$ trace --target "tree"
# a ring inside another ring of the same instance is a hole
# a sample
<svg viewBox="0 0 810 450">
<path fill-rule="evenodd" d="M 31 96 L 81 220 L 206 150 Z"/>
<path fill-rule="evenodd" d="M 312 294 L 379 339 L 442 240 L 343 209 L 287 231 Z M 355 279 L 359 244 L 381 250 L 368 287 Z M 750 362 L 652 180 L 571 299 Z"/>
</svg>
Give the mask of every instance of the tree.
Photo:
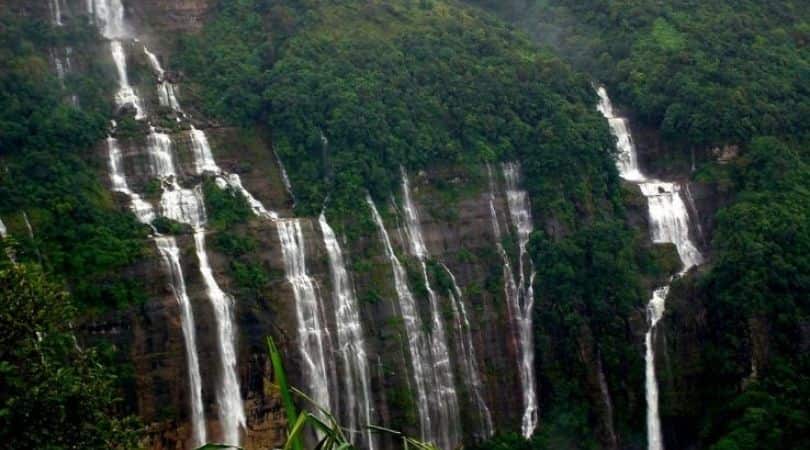
<svg viewBox="0 0 810 450">
<path fill-rule="evenodd" d="M 60 286 L 49 281 L 38 267 L 20 265 L 0 269 L 0 349 L 0 441 L 14 448 L 65 449 L 70 448 L 93 449 L 124 449 L 135 448 L 138 437 L 133 419 L 118 417 L 115 378 L 107 368 L 100 364 L 97 354 L 91 349 L 82 349 L 70 329 L 76 311 L 66 291 Z"/>
</svg>

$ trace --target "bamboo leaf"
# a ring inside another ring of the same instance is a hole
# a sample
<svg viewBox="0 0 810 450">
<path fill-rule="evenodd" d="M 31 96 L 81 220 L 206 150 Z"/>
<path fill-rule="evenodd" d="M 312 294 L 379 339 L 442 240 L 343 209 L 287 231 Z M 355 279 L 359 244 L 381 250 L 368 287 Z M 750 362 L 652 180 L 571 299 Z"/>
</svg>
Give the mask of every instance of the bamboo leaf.
<svg viewBox="0 0 810 450">
<path fill-rule="evenodd" d="M 287 381 L 280 352 L 279 351 L 272 338 L 268 336 L 267 341 L 268 349 L 276 378 L 280 390 L 285 411 L 287 416 L 288 424 L 295 424 L 298 416 L 292 397 L 290 388 Z M 303 450 L 303 446 L 298 436 L 290 436 L 288 444 L 291 444 L 291 450 Z"/>
</svg>

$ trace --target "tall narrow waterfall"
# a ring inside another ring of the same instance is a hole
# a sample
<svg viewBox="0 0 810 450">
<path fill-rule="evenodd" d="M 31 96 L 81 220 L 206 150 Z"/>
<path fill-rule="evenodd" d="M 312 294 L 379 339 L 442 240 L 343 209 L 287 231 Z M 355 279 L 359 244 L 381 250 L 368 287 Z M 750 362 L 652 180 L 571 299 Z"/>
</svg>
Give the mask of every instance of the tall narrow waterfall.
<svg viewBox="0 0 810 450">
<path fill-rule="evenodd" d="M 206 428 L 202 396 L 202 386 L 198 355 L 196 344 L 196 333 L 194 317 L 190 300 L 188 296 L 177 244 L 174 237 L 156 237 L 155 241 L 170 277 L 172 290 L 180 308 L 181 326 L 187 351 L 187 366 L 190 390 L 191 415 L 190 419 L 191 423 L 192 436 L 190 444 L 190 448 L 196 448 L 206 443 Z"/>
<path fill-rule="evenodd" d="M 370 429 L 364 428 L 373 422 L 374 406 L 371 390 L 370 371 L 364 333 L 357 298 L 345 264 L 342 250 L 333 230 L 323 213 L 318 217 L 324 240 L 324 244 L 328 254 L 333 291 L 333 298 L 337 331 L 337 353 L 342 367 L 341 378 L 343 382 L 343 393 L 342 400 L 345 420 L 344 425 L 353 433 L 357 430 L 367 430 L 358 433 L 364 448 L 375 450 L 376 446 L 374 436 Z"/>
<path fill-rule="evenodd" d="M 240 430 L 245 428 L 246 424 L 243 401 L 241 395 L 237 371 L 236 339 L 234 325 L 233 299 L 222 291 L 213 275 L 205 248 L 205 229 L 198 229 L 194 234 L 195 246 L 201 272 L 208 296 L 214 310 L 218 339 L 220 360 L 221 380 L 217 393 L 218 407 L 218 415 L 223 431 L 223 443 L 237 446 L 240 442 Z"/>
<path fill-rule="evenodd" d="M 331 344 L 322 303 L 314 280 L 309 275 L 307 269 L 305 244 L 300 221 L 295 219 L 287 219 L 276 222 L 281 243 L 287 278 L 293 289 L 296 305 L 300 346 L 308 388 L 308 393 L 318 405 L 328 410 L 332 408 L 333 414 L 338 415 L 336 408 L 339 404 L 331 399 L 330 380 L 336 379 L 332 376 L 331 359 Z"/>
<path fill-rule="evenodd" d="M 7 227 L 5 225 L 2 220 L 1 218 L 0 220 L 0 239 L 5 239 L 8 235 Z"/>
<path fill-rule="evenodd" d="M 442 448 L 452 448 L 459 443 L 461 438 L 460 421 L 460 414 L 453 370 L 438 297 L 432 287 L 427 271 L 427 263 L 428 251 L 423 238 L 418 212 L 412 201 L 409 180 L 403 168 L 402 173 L 402 182 L 406 232 L 411 254 L 419 260 L 430 304 L 431 326 L 431 331 L 427 338 L 430 349 L 435 388 L 436 392 L 429 397 L 435 411 L 435 416 L 440 420 L 435 425 L 437 443 Z"/>
<path fill-rule="evenodd" d="M 366 200 L 371 210 L 373 218 L 377 226 L 388 257 L 393 270 L 395 286 L 397 293 L 399 310 L 404 323 L 413 373 L 416 401 L 420 423 L 421 434 L 423 439 L 432 439 L 433 423 L 428 398 L 434 394 L 434 390 L 428 386 L 432 381 L 432 363 L 422 321 L 417 309 L 416 301 L 408 286 L 407 279 L 407 273 L 397 257 L 382 219 L 370 195 Z"/>
<path fill-rule="evenodd" d="M 519 293 L 513 268 L 502 242 L 503 237 L 495 205 L 496 193 L 496 186 L 492 171 L 490 166 L 487 166 L 488 172 L 490 188 L 489 202 L 491 219 L 496 246 L 498 252 L 502 259 L 503 263 L 504 294 L 507 301 L 507 307 L 510 317 L 510 321 L 515 322 L 515 312 L 519 303 Z M 516 330 L 512 330 L 514 348 L 519 350 L 518 337 Z"/>
<path fill-rule="evenodd" d="M 618 140 L 619 156 L 617 163 L 622 178 L 638 183 L 641 191 L 647 199 L 651 228 L 651 237 L 654 243 L 674 243 L 683 264 L 681 274 L 703 262 L 703 256 L 690 237 L 689 225 L 690 221 L 688 210 L 680 194 L 681 186 L 676 183 L 658 181 L 646 178 L 638 167 L 636 150 L 629 132 L 626 119 L 616 116 L 607 93 L 603 87 L 599 87 L 597 91 L 600 101 L 597 109 L 608 119 L 612 132 Z M 669 291 L 669 284 L 655 290 L 647 308 L 647 319 L 649 327 L 645 336 L 646 358 L 645 384 L 647 407 L 648 450 L 663 450 L 663 442 L 659 412 L 658 388 L 655 367 L 655 350 L 654 342 L 656 327 L 665 312 L 665 301 Z"/>
<path fill-rule="evenodd" d="M 473 397 L 473 401 L 477 409 L 480 420 L 479 428 L 476 433 L 479 438 L 484 439 L 489 438 L 494 432 L 494 427 L 489 409 L 482 393 L 483 387 L 479 371 L 476 352 L 473 342 L 470 323 L 463 300 L 463 295 L 454 275 L 446 265 L 441 265 L 451 279 L 453 288 L 449 293 L 456 331 L 458 338 L 459 354 L 462 360 L 466 383 Z"/>
<path fill-rule="evenodd" d="M 529 256 L 527 250 L 530 235 L 533 230 L 533 226 L 528 195 L 526 191 L 519 189 L 520 177 L 520 166 L 516 163 L 504 163 L 503 170 L 506 186 L 507 203 L 512 223 L 516 230 L 519 249 L 517 294 L 512 305 L 513 315 L 516 325 L 521 357 L 519 373 L 523 392 L 524 410 L 522 421 L 522 434 L 528 438 L 534 433 L 538 420 L 538 411 L 535 372 L 534 368 L 533 315 L 534 298 L 533 283 L 535 274 L 533 262 Z"/>
</svg>

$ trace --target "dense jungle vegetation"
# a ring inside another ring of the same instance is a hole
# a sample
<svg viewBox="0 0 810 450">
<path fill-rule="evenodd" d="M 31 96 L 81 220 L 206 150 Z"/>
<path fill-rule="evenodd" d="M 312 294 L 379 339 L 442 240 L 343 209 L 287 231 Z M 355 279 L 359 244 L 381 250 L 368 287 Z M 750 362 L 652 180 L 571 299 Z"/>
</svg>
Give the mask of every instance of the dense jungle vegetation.
<svg viewBox="0 0 810 450">
<path fill-rule="evenodd" d="M 702 344 L 698 404 L 680 405 L 692 412 L 684 423 L 681 412 L 663 411 L 679 418 L 682 427 L 695 435 L 703 447 L 721 450 L 777 447 L 798 448 L 810 434 L 810 419 L 804 406 L 808 399 L 808 357 L 802 346 L 808 315 L 810 229 L 808 225 L 810 185 L 807 169 L 810 140 L 807 118 L 810 114 L 810 15 L 801 2 L 713 1 L 522 1 L 502 2 L 472 0 L 512 20 L 539 41 L 550 44 L 571 63 L 606 84 L 639 124 L 658 130 L 671 151 L 686 155 L 693 149 L 706 150 L 712 146 L 731 144 L 740 145 L 743 155 L 728 167 L 709 162 L 698 168 L 697 180 L 715 182 L 732 193 L 732 204 L 719 213 L 713 246 L 714 256 L 708 272 L 693 281 L 709 314 L 712 332 Z M 766 373 L 760 373 L 757 382 L 743 391 L 738 381 L 748 374 L 754 338 L 751 322 L 764 321 L 771 344 Z M 500 445 L 511 448 L 505 439 Z"/>
<path fill-rule="evenodd" d="M 58 30 L 44 22 L 17 17 L 4 10 L 0 16 L 0 161 L 4 169 L 0 172 L 0 216 L 9 228 L 15 241 L 13 245 L 21 261 L 37 261 L 49 275 L 68 283 L 78 302 L 88 308 L 103 310 L 115 309 L 140 300 L 142 295 L 134 282 L 123 277 L 120 271 L 144 257 L 146 232 L 130 214 L 119 211 L 96 166 L 104 161 L 95 158 L 95 149 L 103 145 L 110 116 L 113 73 L 108 66 L 96 61 L 88 61 L 88 70 L 67 77 L 64 89 L 51 69 L 48 49 L 66 42 L 76 45 L 98 45 L 97 31 L 84 24 Z M 81 108 L 74 107 L 65 92 L 75 92 L 81 103 Z M 33 232 L 28 232 L 23 214 L 28 215 Z"/>
</svg>

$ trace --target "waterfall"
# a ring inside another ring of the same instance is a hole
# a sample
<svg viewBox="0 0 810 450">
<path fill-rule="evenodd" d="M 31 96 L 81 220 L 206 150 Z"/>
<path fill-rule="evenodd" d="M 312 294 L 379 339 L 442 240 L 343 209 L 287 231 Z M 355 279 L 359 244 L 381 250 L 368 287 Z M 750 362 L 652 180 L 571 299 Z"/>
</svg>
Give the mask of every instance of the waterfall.
<svg viewBox="0 0 810 450">
<path fill-rule="evenodd" d="M 3 222 L 1 218 L 0 220 L 0 239 L 5 239 L 8 237 L 8 233 L 7 228 Z"/>
<path fill-rule="evenodd" d="M 605 409 L 605 426 L 610 444 L 609 449 L 618 449 L 618 440 L 616 436 L 613 417 L 613 406 L 606 378 L 603 367 L 601 353 L 597 357 L 597 362 L 598 382 Z"/>
<path fill-rule="evenodd" d="M 489 409 L 482 394 L 483 386 L 480 376 L 475 348 L 473 342 L 470 323 L 463 300 L 463 296 L 454 275 L 446 265 L 441 265 L 451 279 L 453 287 L 449 293 L 459 347 L 459 352 L 461 356 L 467 384 L 471 390 L 481 421 L 478 435 L 482 440 L 491 437 L 494 432 L 494 427 Z"/>
<path fill-rule="evenodd" d="M 201 377 L 198 354 L 196 346 L 196 335 L 193 312 L 188 296 L 176 241 L 174 237 L 155 236 L 153 239 L 163 260 L 169 275 L 174 296 L 180 308 L 180 319 L 187 355 L 187 366 L 189 378 L 190 402 L 191 413 L 190 417 L 191 427 L 191 447 L 195 448 L 206 442 L 206 434 L 204 410 L 202 399 Z M 128 195 L 130 199 L 132 209 L 139 221 L 150 224 L 155 219 L 155 214 L 151 204 L 142 200 L 139 195 L 130 190 L 122 166 L 121 152 L 116 139 L 108 137 L 109 169 L 113 190 Z M 194 213 L 176 214 L 179 216 L 188 215 L 197 219 L 186 219 L 195 222 L 204 221 L 204 208 Z M 179 217 L 180 221 L 185 221 L 184 217 Z"/>
<path fill-rule="evenodd" d="M 132 105 L 136 111 L 135 119 L 141 120 L 146 118 L 141 100 L 136 94 L 134 89 L 129 83 L 127 72 L 127 68 L 126 55 L 121 41 L 115 40 L 110 42 L 113 59 L 118 72 L 119 88 L 115 96 L 115 100 L 116 104 L 119 108 L 126 105 Z"/>
<path fill-rule="evenodd" d="M 122 158 L 120 148 L 116 139 L 109 136 L 107 140 L 108 148 L 108 164 L 111 182 L 113 190 L 127 195 L 130 199 L 130 207 L 140 222 L 150 224 L 155 218 L 154 210 L 151 204 L 145 201 L 137 194 L 129 189 L 122 165 Z"/>
<path fill-rule="evenodd" d="M 279 217 L 276 212 L 269 210 L 248 191 L 243 185 L 239 175 L 225 172 L 217 164 L 215 160 L 207 137 L 203 131 L 196 129 L 192 124 L 190 134 L 191 146 L 194 157 L 195 172 L 201 174 L 208 172 L 219 175 L 216 180 L 218 186 L 222 189 L 229 187 L 241 193 L 249 205 L 256 216 L 271 220 L 277 220 Z"/>
<path fill-rule="evenodd" d="M 277 220 L 277 227 L 281 243 L 287 278 L 293 289 L 295 299 L 301 352 L 303 359 L 305 376 L 308 386 L 308 393 L 317 405 L 328 410 L 338 405 L 331 400 L 329 379 L 331 374 L 330 361 L 331 345 L 323 308 L 316 284 L 307 272 L 305 243 L 301 227 L 300 221 L 295 219 Z M 333 414 L 337 415 L 337 411 L 333 409 Z"/>
<path fill-rule="evenodd" d="M 283 163 L 277 152 L 273 149 L 274 156 L 281 172 L 282 178 L 283 183 L 294 205 L 296 204 L 296 199 L 293 191 L 291 182 L 288 176 L 287 172 Z"/>
<path fill-rule="evenodd" d="M 403 168 L 402 173 L 402 181 L 406 232 L 411 254 L 419 260 L 430 304 L 431 332 L 427 337 L 430 349 L 436 394 L 429 397 L 439 421 L 436 425 L 436 437 L 440 448 L 453 448 L 460 440 L 460 415 L 451 358 L 449 353 L 445 331 L 437 295 L 431 286 L 427 270 L 427 261 L 428 253 L 423 237 L 418 213 L 412 201 L 408 177 Z"/>
<path fill-rule="evenodd" d="M 147 138 L 147 150 L 151 173 L 161 179 L 164 189 L 160 202 L 160 213 L 167 218 L 191 225 L 194 230 L 195 250 L 208 298 L 213 307 L 219 349 L 220 381 L 217 393 L 218 414 L 224 443 L 235 446 L 240 444 L 240 431 L 246 427 L 246 420 L 237 371 L 236 340 L 233 307 L 233 299 L 224 293 L 214 277 L 205 248 L 205 226 L 206 217 L 201 186 L 191 189 L 182 188 L 179 184 L 173 158 L 172 142 L 169 136 L 150 127 L 150 132 Z M 124 19 L 124 10 L 121 0 L 88 0 L 87 7 L 106 38 L 110 39 L 111 52 L 118 72 L 119 90 L 116 96 L 116 103 L 120 106 L 131 103 L 136 109 L 136 119 L 145 119 L 146 115 L 139 99 L 130 85 L 127 74 L 126 57 L 121 40 L 130 38 L 129 31 Z M 130 190 L 123 172 L 121 153 L 116 140 L 110 136 L 108 142 L 110 175 L 114 190 L 127 194 L 132 201 L 132 207 L 142 222 L 150 223 L 155 216 L 151 206 Z M 205 436 L 205 429 L 198 424 L 203 411 L 194 398 L 196 389 L 193 385 L 195 377 L 192 360 L 197 360 L 192 329 L 184 325 L 183 329 L 188 353 L 192 396 L 192 439 L 202 441 Z M 156 242 L 164 258 L 169 258 L 175 290 L 178 295 L 178 301 L 183 302 L 179 281 L 182 277 L 181 272 L 172 272 L 179 267 L 179 252 L 174 252 L 169 242 L 157 237 Z M 153 67 L 162 78 L 163 69 L 158 64 Z M 154 64 L 158 62 L 156 57 L 149 60 Z M 177 255 L 177 266 L 172 258 Z M 189 321 L 192 316 L 189 308 Z"/>
<path fill-rule="evenodd" d="M 246 419 L 239 385 L 237 369 L 236 340 L 234 322 L 233 299 L 222 291 L 215 278 L 209 262 L 205 247 L 205 229 L 197 229 L 194 234 L 195 248 L 207 294 L 214 310 L 220 357 L 221 382 L 217 392 L 218 408 L 218 415 L 223 432 L 223 443 L 236 446 L 240 444 L 240 430 L 246 427 Z"/>
<path fill-rule="evenodd" d="M 621 175 L 625 179 L 629 181 L 642 181 L 646 180 L 639 167 L 636 150 L 629 129 L 628 122 L 624 117 L 616 117 L 612 104 L 604 87 L 598 87 L 597 91 L 599 102 L 596 109 L 608 120 L 610 127 L 614 135 L 617 139 L 617 148 L 618 152 L 616 162 Z"/>
<path fill-rule="evenodd" d="M 507 302 L 507 310 L 509 314 L 509 320 L 515 322 L 515 312 L 518 308 L 519 296 L 516 280 L 512 266 L 507 253 L 502 242 L 503 237 L 495 206 L 496 190 L 495 181 L 492 172 L 491 167 L 487 165 L 490 188 L 490 213 L 497 250 L 502 259 L 503 263 L 504 294 Z M 514 329 L 512 333 L 514 347 L 519 349 L 518 338 L 517 334 Z"/>
<path fill-rule="evenodd" d="M 188 224 L 195 229 L 202 228 L 206 220 L 206 214 L 204 204 L 204 200 L 201 186 L 198 186 L 193 189 L 186 189 L 176 185 L 170 185 L 163 193 L 160 202 L 160 212 L 162 216 L 180 223 Z"/>
<path fill-rule="evenodd" d="M 93 4 L 94 16 L 101 29 L 102 34 L 105 38 L 110 39 L 111 52 L 118 74 L 119 88 L 115 98 L 116 104 L 119 108 L 130 103 L 135 108 L 137 121 L 146 118 L 141 101 L 130 84 L 127 73 L 126 55 L 121 40 L 128 37 L 129 33 L 124 21 L 124 9 L 120 0 L 95 0 Z"/>
<path fill-rule="evenodd" d="M 206 443 L 206 428 L 202 395 L 202 386 L 198 355 L 196 344 L 196 332 L 192 307 L 188 296 L 177 244 L 174 237 L 155 237 L 155 242 L 170 276 L 172 290 L 180 308 L 180 317 L 185 346 L 187 350 L 187 367 L 189 379 L 191 411 L 191 424 L 192 436 L 190 444 L 190 448 L 196 448 Z"/>
<path fill-rule="evenodd" d="M 147 148 L 151 173 L 164 181 L 164 189 L 160 202 L 160 214 L 177 222 L 188 224 L 196 229 L 202 227 L 206 220 L 202 191 L 201 186 L 191 189 L 182 188 L 176 181 L 177 174 L 173 159 L 173 146 L 170 136 L 164 133 L 159 133 L 152 127 L 147 139 Z"/>
<path fill-rule="evenodd" d="M 50 0 L 50 9 L 52 17 L 52 24 L 59 27 L 63 26 L 61 7 L 60 0 Z"/>
<path fill-rule="evenodd" d="M 689 215 L 685 204 L 680 194 L 680 184 L 656 181 L 651 181 L 639 184 L 642 194 L 647 198 L 649 211 L 652 240 L 656 243 L 674 243 L 676 247 L 685 270 L 702 263 L 703 257 L 689 236 Z"/>
<path fill-rule="evenodd" d="M 519 373 L 522 387 L 525 412 L 522 419 L 522 435 L 527 438 L 533 434 L 538 422 L 538 411 L 534 365 L 533 319 L 532 315 L 534 302 L 533 283 L 535 274 L 533 262 L 527 252 L 527 247 L 533 228 L 530 206 L 527 193 L 519 188 L 520 178 L 520 166 L 516 163 L 503 163 L 503 170 L 506 186 L 507 202 L 511 220 L 517 232 L 519 256 L 518 263 L 518 273 L 517 294 L 512 305 L 517 328 L 518 340 L 520 346 L 521 360 Z"/>
<path fill-rule="evenodd" d="M 638 166 L 635 146 L 628 130 L 626 119 L 615 116 L 607 91 L 602 86 L 596 89 L 600 100 L 597 108 L 608 120 L 612 132 L 617 138 L 619 153 L 617 164 L 620 174 L 625 180 L 638 183 L 641 192 L 647 199 L 652 241 L 656 243 L 673 243 L 676 247 L 683 266 L 680 275 L 685 274 L 690 268 L 703 263 L 703 256 L 690 237 L 690 220 L 688 211 L 680 193 L 681 184 L 650 179 L 643 175 Z M 649 328 L 645 335 L 645 385 L 647 408 L 648 450 L 663 450 L 663 440 L 659 412 L 658 388 L 655 367 L 655 353 L 654 342 L 656 327 L 665 312 L 665 303 L 669 290 L 669 284 L 655 290 L 646 311 Z"/>
<path fill-rule="evenodd" d="M 655 290 L 646 310 L 649 328 L 645 335 L 645 396 L 647 404 L 647 433 L 649 450 L 663 450 L 663 441 L 659 411 L 659 397 L 657 380 L 655 368 L 654 335 L 655 328 L 665 312 L 665 300 L 669 290 L 669 286 L 665 286 Z"/>
<path fill-rule="evenodd" d="M 106 38 L 111 40 L 127 38 L 130 34 L 125 22 L 124 13 L 124 8 L 121 0 L 93 0 L 92 9 L 92 13 L 97 25 L 100 27 L 102 35 Z M 88 1 L 88 8 L 91 6 Z"/>
<path fill-rule="evenodd" d="M 429 351 L 424 334 L 424 327 L 420 316 L 417 310 L 416 302 L 407 284 L 407 274 L 396 255 L 381 217 L 371 197 L 367 196 L 366 200 L 371 210 L 373 218 L 377 226 L 387 254 L 393 270 L 395 286 L 397 293 L 399 310 L 404 323 L 413 370 L 414 386 L 417 396 L 416 401 L 422 438 L 429 440 L 432 436 L 432 419 L 428 399 L 434 392 L 428 393 L 427 383 L 431 381 L 433 377 L 430 373 L 432 369 Z"/>
<path fill-rule="evenodd" d="M 209 142 L 205 133 L 191 125 L 190 137 L 191 139 L 191 148 L 193 153 L 195 169 L 196 173 L 201 175 L 208 171 L 218 175 L 221 171 L 214 158 Z"/>
<path fill-rule="evenodd" d="M 177 176 L 173 159 L 172 142 L 168 134 L 157 132 L 154 127 L 150 127 L 150 132 L 147 138 L 147 151 L 152 175 L 165 180 Z"/>
<path fill-rule="evenodd" d="M 170 137 L 153 129 L 147 140 L 152 173 L 159 177 L 170 180 L 161 197 L 160 210 L 162 215 L 172 220 L 191 225 L 194 230 L 194 237 L 196 252 L 207 295 L 214 310 L 220 358 L 220 384 L 217 391 L 218 415 L 221 424 L 224 444 L 240 445 L 240 430 L 245 428 L 246 420 L 237 371 L 236 341 L 233 308 L 233 299 L 222 291 L 213 274 L 205 248 L 205 228 L 206 216 L 201 184 L 193 189 L 180 188 L 175 179 L 176 175 L 172 155 L 172 145 Z"/>
<path fill-rule="evenodd" d="M 157 91 L 159 104 L 164 107 L 168 107 L 177 112 L 182 114 L 182 110 L 176 96 L 176 88 L 173 83 L 169 82 L 165 76 L 165 71 L 162 67 L 156 55 L 151 52 L 145 45 L 143 49 L 151 66 L 157 77 Z"/>
<path fill-rule="evenodd" d="M 342 375 L 344 395 L 343 403 L 347 420 L 344 424 L 353 434 L 359 429 L 367 429 L 361 435 L 367 450 L 376 450 L 374 434 L 366 427 L 372 423 L 374 410 L 365 338 L 360 316 L 358 301 L 344 261 L 343 253 L 333 230 L 322 213 L 319 218 L 319 222 L 328 256 L 333 289 L 333 298 L 337 331 L 337 352 L 343 367 Z"/>
</svg>

